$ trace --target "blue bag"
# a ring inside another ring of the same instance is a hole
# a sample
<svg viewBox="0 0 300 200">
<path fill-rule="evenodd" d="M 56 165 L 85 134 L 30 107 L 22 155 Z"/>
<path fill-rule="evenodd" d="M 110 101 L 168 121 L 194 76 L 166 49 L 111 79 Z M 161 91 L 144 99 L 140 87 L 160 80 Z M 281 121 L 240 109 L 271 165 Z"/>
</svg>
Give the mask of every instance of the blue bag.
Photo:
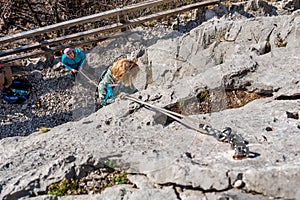
<svg viewBox="0 0 300 200">
<path fill-rule="evenodd" d="M 27 79 L 22 79 L 18 78 L 18 79 L 13 80 L 11 85 L 7 88 L 3 89 L 3 99 L 10 103 L 18 103 L 18 104 L 22 103 L 30 97 L 32 85 L 30 83 Z"/>
</svg>

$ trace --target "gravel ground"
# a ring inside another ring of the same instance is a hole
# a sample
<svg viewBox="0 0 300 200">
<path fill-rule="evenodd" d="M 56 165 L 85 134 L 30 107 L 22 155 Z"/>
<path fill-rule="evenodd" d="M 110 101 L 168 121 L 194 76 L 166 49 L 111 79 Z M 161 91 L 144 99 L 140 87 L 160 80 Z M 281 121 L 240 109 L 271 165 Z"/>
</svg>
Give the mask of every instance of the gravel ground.
<svg viewBox="0 0 300 200">
<path fill-rule="evenodd" d="M 13 71 L 19 71 L 15 73 L 19 75 L 21 70 L 26 73 L 21 76 L 21 78 L 27 78 L 32 85 L 32 90 L 30 98 L 21 104 L 11 104 L 2 99 L 1 98 L 0 111 L 1 115 L 0 116 L 0 138 L 3 138 L 11 136 L 26 136 L 35 131 L 41 127 L 49 127 L 49 128 L 74 120 L 72 113 L 74 109 L 72 107 L 69 102 L 73 93 L 73 88 L 75 84 L 71 79 L 68 72 L 62 67 L 59 64 L 52 67 L 47 66 L 42 60 L 36 64 L 31 63 L 27 66 L 23 67 L 12 67 Z M 40 108 L 36 105 L 39 100 L 42 103 Z"/>
</svg>

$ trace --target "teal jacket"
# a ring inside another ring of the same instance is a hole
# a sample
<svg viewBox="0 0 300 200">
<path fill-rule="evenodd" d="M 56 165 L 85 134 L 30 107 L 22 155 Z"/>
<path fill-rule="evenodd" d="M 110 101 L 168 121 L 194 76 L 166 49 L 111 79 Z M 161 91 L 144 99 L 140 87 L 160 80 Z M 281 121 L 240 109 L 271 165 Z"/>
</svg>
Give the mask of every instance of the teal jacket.
<svg viewBox="0 0 300 200">
<path fill-rule="evenodd" d="M 129 94 L 131 94 L 137 92 L 137 89 L 133 86 L 125 86 L 121 83 L 118 84 L 118 86 L 111 86 L 111 84 L 116 84 L 113 79 L 112 77 L 111 70 L 112 66 L 108 68 L 108 69 L 102 80 L 100 81 L 98 85 L 99 101 L 102 106 L 104 106 L 113 103 L 119 94 L 123 92 Z"/>
<path fill-rule="evenodd" d="M 77 70 L 81 67 L 82 67 L 85 61 L 86 57 L 84 52 L 77 48 L 74 48 L 73 50 L 74 54 L 74 58 L 72 59 L 68 58 L 66 54 L 63 54 L 61 60 L 62 64 L 69 70 L 72 71 L 72 69 L 76 69 Z"/>
</svg>

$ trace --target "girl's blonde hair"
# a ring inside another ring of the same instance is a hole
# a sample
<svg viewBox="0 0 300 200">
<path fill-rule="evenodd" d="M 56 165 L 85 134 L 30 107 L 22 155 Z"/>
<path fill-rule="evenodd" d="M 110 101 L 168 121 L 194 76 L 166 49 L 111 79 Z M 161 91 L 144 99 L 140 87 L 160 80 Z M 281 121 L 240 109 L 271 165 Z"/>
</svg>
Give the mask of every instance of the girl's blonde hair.
<svg viewBox="0 0 300 200">
<path fill-rule="evenodd" d="M 115 62 L 112 67 L 111 72 L 113 77 L 115 81 L 120 81 L 124 82 L 125 85 L 129 85 L 132 84 L 132 80 L 137 76 L 137 72 L 139 71 L 139 67 L 138 66 L 134 60 L 127 59 L 126 57 Z"/>
</svg>

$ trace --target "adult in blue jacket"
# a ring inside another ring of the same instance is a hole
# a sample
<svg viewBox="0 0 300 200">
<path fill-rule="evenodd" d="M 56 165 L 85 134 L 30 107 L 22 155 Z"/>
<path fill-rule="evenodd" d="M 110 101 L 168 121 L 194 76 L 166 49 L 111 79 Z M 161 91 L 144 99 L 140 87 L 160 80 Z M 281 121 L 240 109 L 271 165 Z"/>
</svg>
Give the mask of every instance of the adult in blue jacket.
<svg viewBox="0 0 300 200">
<path fill-rule="evenodd" d="M 75 77 L 79 70 L 82 70 L 82 68 L 85 62 L 86 57 L 84 52 L 82 51 L 78 48 L 73 48 L 75 49 L 70 48 L 66 48 L 64 51 L 64 54 L 63 54 L 61 59 L 62 63 L 67 69 L 71 71 L 74 77 Z"/>
</svg>

